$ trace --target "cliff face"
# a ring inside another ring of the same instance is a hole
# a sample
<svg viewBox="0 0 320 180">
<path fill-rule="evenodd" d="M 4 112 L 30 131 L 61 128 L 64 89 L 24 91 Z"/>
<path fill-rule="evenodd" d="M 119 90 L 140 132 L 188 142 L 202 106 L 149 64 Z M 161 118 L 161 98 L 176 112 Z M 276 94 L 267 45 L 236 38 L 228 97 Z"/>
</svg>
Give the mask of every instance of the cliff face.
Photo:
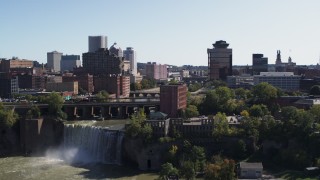
<svg viewBox="0 0 320 180">
<path fill-rule="evenodd" d="M 19 136 L 17 132 L 14 128 L 9 128 L 11 129 L 0 129 L 0 157 L 8 156 L 14 154 L 18 153 L 20 151 L 19 140 Z"/>
<path fill-rule="evenodd" d="M 168 152 L 169 148 L 172 144 L 173 143 L 162 143 L 144 144 L 142 140 L 143 139 L 137 139 L 125 138 L 123 144 L 123 153 L 124 161 L 122 162 L 128 161 L 138 165 L 139 169 L 142 170 L 157 170 L 161 168 L 161 166 L 164 162 L 166 153 Z"/>
</svg>

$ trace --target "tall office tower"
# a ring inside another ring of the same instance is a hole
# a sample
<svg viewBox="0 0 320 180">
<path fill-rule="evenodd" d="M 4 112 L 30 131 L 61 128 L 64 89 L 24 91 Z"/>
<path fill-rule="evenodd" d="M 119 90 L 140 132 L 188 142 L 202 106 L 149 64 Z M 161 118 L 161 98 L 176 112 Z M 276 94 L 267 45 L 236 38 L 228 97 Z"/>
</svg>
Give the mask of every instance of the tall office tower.
<svg viewBox="0 0 320 180">
<path fill-rule="evenodd" d="M 48 68 L 55 72 L 59 72 L 61 71 L 60 62 L 61 64 L 62 53 L 55 51 L 51 52 L 48 52 L 47 55 L 47 64 Z"/>
<path fill-rule="evenodd" d="M 62 55 L 61 62 L 61 71 L 73 71 L 73 68 L 81 66 L 80 57 L 80 55 Z"/>
<path fill-rule="evenodd" d="M 94 52 L 100 49 L 101 48 L 108 48 L 107 36 L 90 36 L 88 37 L 89 47 L 89 52 Z"/>
<path fill-rule="evenodd" d="M 261 71 L 262 72 L 268 72 L 268 59 L 267 57 L 263 57 L 263 54 L 253 54 L 252 57 L 252 75 L 259 75 Z"/>
<path fill-rule="evenodd" d="M 146 65 L 146 77 L 151 78 L 157 80 L 167 80 L 167 65 L 156 64 L 156 62 L 148 62 Z"/>
<path fill-rule="evenodd" d="M 178 117 L 179 110 L 183 110 L 186 108 L 187 104 L 187 86 L 184 84 L 175 84 L 173 85 L 164 85 L 160 86 L 160 111 L 164 113 L 168 114 L 168 116 L 174 118 Z"/>
<path fill-rule="evenodd" d="M 83 67 L 86 72 L 93 75 L 103 75 L 101 74 L 110 75 L 121 75 L 123 72 L 123 64 L 124 58 L 111 55 L 110 51 L 106 49 L 99 49 L 98 51 L 92 52 L 83 53 L 82 58 Z"/>
<path fill-rule="evenodd" d="M 230 45 L 225 41 L 219 40 L 221 41 L 216 41 L 213 45 L 214 48 L 210 49 L 209 48 L 207 49 L 208 57 L 208 71 L 209 71 L 208 75 L 210 80 L 215 80 L 217 79 L 226 80 L 227 76 L 231 76 L 232 74 L 232 49 L 228 48 L 226 48 Z"/>
<path fill-rule="evenodd" d="M 117 45 L 116 41 L 110 48 L 109 50 L 111 55 L 113 55 L 119 57 L 123 57 L 123 53 L 121 48 L 118 46 Z"/>
<path fill-rule="evenodd" d="M 132 47 L 127 47 L 126 50 L 123 51 L 123 54 L 126 61 L 127 59 L 130 63 L 131 74 L 134 76 L 138 75 L 137 74 L 137 68 L 136 53 L 133 49 Z"/>
</svg>

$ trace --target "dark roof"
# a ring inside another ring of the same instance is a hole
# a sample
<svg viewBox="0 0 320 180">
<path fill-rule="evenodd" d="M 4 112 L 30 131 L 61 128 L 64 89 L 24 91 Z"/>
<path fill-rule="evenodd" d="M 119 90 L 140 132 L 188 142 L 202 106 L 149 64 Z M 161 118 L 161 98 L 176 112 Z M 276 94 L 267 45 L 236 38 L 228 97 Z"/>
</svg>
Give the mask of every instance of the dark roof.
<svg viewBox="0 0 320 180">
<path fill-rule="evenodd" d="M 253 168 L 251 169 L 256 168 L 262 168 L 263 170 L 263 166 L 261 162 L 250 163 L 248 162 L 240 162 L 240 168 Z"/>
</svg>

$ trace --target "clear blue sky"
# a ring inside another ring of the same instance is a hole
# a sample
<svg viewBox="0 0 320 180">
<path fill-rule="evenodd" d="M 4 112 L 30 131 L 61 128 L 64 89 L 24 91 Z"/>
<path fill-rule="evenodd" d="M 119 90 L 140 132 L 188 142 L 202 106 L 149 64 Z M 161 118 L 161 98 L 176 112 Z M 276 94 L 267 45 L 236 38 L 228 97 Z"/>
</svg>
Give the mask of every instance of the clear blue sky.
<svg viewBox="0 0 320 180">
<path fill-rule="evenodd" d="M 320 50 L 320 0 L 196 0 L 161 0 L 157 1 L 149 0 L 54 0 L 0 0 L 0 57 L 7 58 L 14 56 L 21 58 L 46 62 L 46 53 L 55 50 L 68 54 L 81 54 L 88 51 L 88 35 L 107 35 L 110 47 L 114 41 L 123 49 L 129 46 L 134 48 L 137 52 L 137 62 L 144 62 L 153 61 L 164 64 L 182 65 L 186 64 L 193 65 L 207 65 L 207 48 L 211 48 L 213 43 L 218 40 L 224 40 L 228 42 L 233 50 L 233 65 L 239 65 L 252 64 L 252 53 L 262 53 L 269 58 L 269 63 L 274 63 L 277 49 L 282 51 L 282 61 L 286 61 L 290 55 L 296 64 L 315 64 L 319 62 Z"/>
</svg>

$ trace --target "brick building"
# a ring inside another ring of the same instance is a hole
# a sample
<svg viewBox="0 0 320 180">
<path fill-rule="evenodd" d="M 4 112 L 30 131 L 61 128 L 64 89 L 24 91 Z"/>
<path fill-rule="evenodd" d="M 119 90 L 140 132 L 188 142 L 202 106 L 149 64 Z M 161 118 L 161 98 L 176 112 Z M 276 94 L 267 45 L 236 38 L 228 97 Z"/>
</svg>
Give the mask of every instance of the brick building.
<svg viewBox="0 0 320 180">
<path fill-rule="evenodd" d="M 157 80 L 167 80 L 167 65 L 156 64 L 156 62 L 148 62 L 146 65 L 146 77 Z"/>
<path fill-rule="evenodd" d="M 93 75 L 85 74 L 81 74 L 83 75 L 77 75 L 79 76 L 73 75 L 66 75 L 62 76 L 62 81 L 65 82 L 72 82 L 77 81 L 80 88 L 88 92 L 89 93 L 93 93 L 94 91 Z"/>
<path fill-rule="evenodd" d="M 164 85 L 160 86 L 160 111 L 164 113 L 168 114 L 169 117 L 178 117 L 178 111 L 181 110 L 185 109 L 187 105 L 187 86 L 184 84 L 174 84 L 170 85 Z"/>
<path fill-rule="evenodd" d="M 104 90 L 111 94 L 115 94 L 117 98 L 118 97 L 129 97 L 130 91 L 130 76 L 95 76 L 94 78 L 94 82 L 95 92 L 98 92 Z"/>
</svg>

